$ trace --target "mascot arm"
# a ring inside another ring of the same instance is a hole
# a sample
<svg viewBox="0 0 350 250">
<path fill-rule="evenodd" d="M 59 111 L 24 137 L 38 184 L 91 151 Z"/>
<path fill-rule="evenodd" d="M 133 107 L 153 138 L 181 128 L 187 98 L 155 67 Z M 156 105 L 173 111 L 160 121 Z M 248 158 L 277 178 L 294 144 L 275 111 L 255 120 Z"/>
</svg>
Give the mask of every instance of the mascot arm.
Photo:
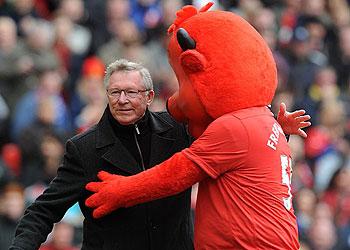
<svg viewBox="0 0 350 250">
<path fill-rule="evenodd" d="M 106 172 L 99 172 L 98 177 L 102 182 L 91 182 L 87 184 L 86 189 L 94 193 L 85 202 L 86 206 L 94 209 L 93 214 L 93 218 L 99 218 L 110 213 L 115 210 L 122 207 L 130 207 L 134 205 L 173 195 L 181 192 L 207 177 L 208 175 L 193 162 L 184 156 L 183 153 L 179 152 L 166 161 L 154 167 L 136 175 L 126 177 L 117 175 L 110 174 Z"/>
</svg>

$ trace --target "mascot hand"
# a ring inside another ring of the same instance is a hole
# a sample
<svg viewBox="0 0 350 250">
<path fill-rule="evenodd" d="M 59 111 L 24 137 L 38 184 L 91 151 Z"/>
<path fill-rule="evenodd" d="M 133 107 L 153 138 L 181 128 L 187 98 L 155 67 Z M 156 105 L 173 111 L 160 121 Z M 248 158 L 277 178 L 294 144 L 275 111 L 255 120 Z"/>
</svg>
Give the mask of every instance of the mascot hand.
<svg viewBox="0 0 350 250">
<path fill-rule="evenodd" d="M 94 209 L 93 214 L 93 218 L 99 218 L 110 213 L 115 210 L 122 207 L 128 207 L 177 194 L 192 186 L 194 184 L 202 180 L 208 176 L 200 167 L 185 156 L 182 152 L 178 152 L 166 161 L 138 174 L 126 177 L 107 173 L 102 171 L 98 173 L 98 178 L 103 182 L 92 182 L 86 185 L 86 189 L 94 193 L 85 202 L 86 206 Z"/>
<path fill-rule="evenodd" d="M 95 193 L 86 200 L 85 204 L 86 206 L 94 209 L 93 213 L 93 217 L 97 219 L 98 218 L 102 217 L 123 206 L 121 197 L 118 194 L 120 190 L 121 186 L 120 184 L 126 179 L 126 177 L 110 174 L 106 172 L 102 171 L 98 173 L 98 178 L 103 182 L 91 182 L 86 185 L 86 189 Z"/>
<path fill-rule="evenodd" d="M 277 118 L 278 123 L 280 124 L 285 134 L 293 134 L 298 135 L 306 139 L 307 135 L 302 129 L 303 128 L 309 127 L 312 123 L 307 120 L 311 119 L 309 115 L 303 115 L 305 114 L 305 110 L 299 110 L 289 113 L 291 112 L 286 111 L 286 105 L 283 103 L 281 103 Z"/>
</svg>

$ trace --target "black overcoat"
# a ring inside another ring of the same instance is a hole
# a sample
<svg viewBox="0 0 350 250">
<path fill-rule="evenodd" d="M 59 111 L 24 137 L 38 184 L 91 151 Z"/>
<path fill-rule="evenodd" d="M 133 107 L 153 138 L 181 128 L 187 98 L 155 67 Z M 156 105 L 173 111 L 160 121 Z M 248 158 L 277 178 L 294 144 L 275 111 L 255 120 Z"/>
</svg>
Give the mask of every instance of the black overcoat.
<svg viewBox="0 0 350 250">
<path fill-rule="evenodd" d="M 65 154 L 62 163 L 59 168 L 57 176 L 51 183 L 48 188 L 32 205 L 28 207 L 17 229 L 15 239 L 11 249 L 37 249 L 52 229 L 54 223 L 60 221 L 69 207 L 78 202 L 85 218 L 83 228 L 83 242 L 82 249 L 88 250 L 97 249 L 192 249 L 192 224 L 190 214 L 190 189 L 177 195 L 132 207 L 119 209 L 111 214 L 100 219 L 93 219 L 91 210 L 84 205 L 85 200 L 91 195 L 84 187 L 89 181 L 97 181 L 97 173 L 101 170 L 124 176 L 138 174 L 142 170 L 135 160 L 114 133 L 108 119 L 106 110 L 99 123 L 87 131 L 72 138 L 67 141 Z M 151 138 L 151 149 L 149 166 L 153 166 L 167 159 L 190 144 L 190 139 L 183 125 L 177 123 L 165 112 L 150 113 L 150 122 L 152 131 Z"/>
</svg>

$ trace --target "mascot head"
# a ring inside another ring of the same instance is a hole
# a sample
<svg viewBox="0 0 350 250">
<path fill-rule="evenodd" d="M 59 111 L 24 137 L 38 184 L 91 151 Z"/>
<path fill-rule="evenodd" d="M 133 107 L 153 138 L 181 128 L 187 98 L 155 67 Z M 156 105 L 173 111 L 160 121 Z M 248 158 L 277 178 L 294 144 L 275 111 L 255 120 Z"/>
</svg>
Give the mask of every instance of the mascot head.
<svg viewBox="0 0 350 250">
<path fill-rule="evenodd" d="M 263 39 L 253 27 L 242 18 L 230 12 L 222 11 L 207 11 L 213 4 L 209 3 L 199 10 L 192 6 L 186 6 L 176 13 L 177 17 L 167 32 L 172 36 L 168 47 L 169 61 L 177 77 L 179 84 L 179 89 L 168 101 L 168 110 L 174 118 L 180 122 L 188 122 L 190 133 L 196 138 L 200 136 L 211 122 L 222 115 L 245 108 L 267 105 L 271 103 L 277 84 L 277 69 L 271 51 Z"/>
</svg>

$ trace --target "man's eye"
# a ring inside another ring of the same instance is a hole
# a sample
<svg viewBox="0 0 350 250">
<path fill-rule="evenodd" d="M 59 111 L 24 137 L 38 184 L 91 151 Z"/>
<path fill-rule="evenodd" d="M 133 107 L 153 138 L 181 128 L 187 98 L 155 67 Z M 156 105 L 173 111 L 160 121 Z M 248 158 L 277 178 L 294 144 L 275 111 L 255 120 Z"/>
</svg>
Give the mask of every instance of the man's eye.
<svg viewBox="0 0 350 250">
<path fill-rule="evenodd" d="M 132 90 L 128 90 L 127 93 L 133 95 L 137 94 L 138 92 L 139 91 Z"/>
<path fill-rule="evenodd" d="M 120 91 L 116 90 L 112 90 L 114 91 L 111 91 L 111 95 L 119 95 Z"/>
</svg>

